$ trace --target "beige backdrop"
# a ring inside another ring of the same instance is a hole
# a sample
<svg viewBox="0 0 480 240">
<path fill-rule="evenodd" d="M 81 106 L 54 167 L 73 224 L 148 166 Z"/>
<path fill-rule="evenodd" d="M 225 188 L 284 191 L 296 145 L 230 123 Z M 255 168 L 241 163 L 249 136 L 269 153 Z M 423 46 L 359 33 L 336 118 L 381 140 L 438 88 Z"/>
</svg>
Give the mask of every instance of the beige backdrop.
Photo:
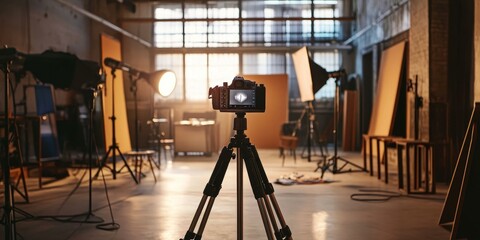
<svg viewBox="0 0 480 240">
<path fill-rule="evenodd" d="M 369 127 L 368 134 L 372 136 L 389 136 L 392 132 L 396 109 L 397 104 L 401 70 L 404 54 L 405 42 L 401 42 L 383 51 L 381 56 L 381 60 L 375 99 L 373 104 L 373 108 Z M 376 156 L 376 145 L 373 145 L 372 151 Z M 366 145 L 364 150 L 368 152 L 368 148 Z M 381 148 L 380 155 L 383 152 Z"/>
<path fill-rule="evenodd" d="M 107 35 L 103 34 L 101 36 L 101 61 L 106 74 L 106 82 L 103 91 L 102 100 L 103 108 L 106 151 L 112 143 L 112 126 L 110 118 L 112 115 L 112 81 L 111 68 L 107 67 L 103 64 L 103 60 L 108 57 L 121 61 L 122 60 L 121 53 L 121 45 L 119 41 Z M 123 78 L 123 74 L 121 70 L 116 70 L 115 73 L 116 76 L 114 84 L 115 100 L 115 113 L 116 119 L 115 123 L 116 131 L 116 139 L 121 152 L 126 152 L 131 150 L 131 145 L 128 124 L 124 89 Z"/>
<path fill-rule="evenodd" d="M 278 148 L 281 125 L 288 121 L 288 75 L 284 74 L 279 74 L 277 75 L 245 75 L 244 78 L 249 80 L 256 81 L 258 85 L 261 83 L 265 85 L 266 89 L 266 109 L 265 113 L 246 113 L 247 123 L 247 127 L 246 134 L 257 148 Z"/>
</svg>

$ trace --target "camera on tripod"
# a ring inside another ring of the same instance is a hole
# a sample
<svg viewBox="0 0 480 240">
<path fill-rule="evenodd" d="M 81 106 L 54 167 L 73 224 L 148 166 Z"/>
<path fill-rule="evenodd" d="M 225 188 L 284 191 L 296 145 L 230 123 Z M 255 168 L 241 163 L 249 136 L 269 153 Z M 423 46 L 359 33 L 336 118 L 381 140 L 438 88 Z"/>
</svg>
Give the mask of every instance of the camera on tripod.
<svg viewBox="0 0 480 240">
<path fill-rule="evenodd" d="M 246 80 L 242 77 L 237 76 L 233 80 L 229 87 L 225 81 L 222 86 L 216 86 L 209 89 L 209 96 L 212 100 L 212 108 L 221 112 L 265 112 L 265 87 L 263 84 L 257 85 L 254 81 Z"/>
</svg>

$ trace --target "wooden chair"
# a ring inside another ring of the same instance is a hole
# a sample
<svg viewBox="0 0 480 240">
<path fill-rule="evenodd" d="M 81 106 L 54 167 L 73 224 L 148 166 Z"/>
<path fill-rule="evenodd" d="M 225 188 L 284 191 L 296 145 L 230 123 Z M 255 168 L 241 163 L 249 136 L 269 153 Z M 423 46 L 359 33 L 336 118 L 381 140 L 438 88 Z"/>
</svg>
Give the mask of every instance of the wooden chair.
<svg viewBox="0 0 480 240">
<path fill-rule="evenodd" d="M 296 150 L 298 143 L 298 138 L 295 134 L 295 123 L 284 123 L 282 126 L 280 133 L 280 142 L 279 147 L 280 153 L 280 157 L 282 157 L 282 167 L 284 166 L 285 160 L 285 150 L 289 151 L 290 155 L 293 155 L 294 159 L 294 163 L 296 164 Z"/>
<path fill-rule="evenodd" d="M 288 136 L 282 135 L 284 136 L 280 136 L 280 155 L 282 158 L 282 167 L 284 166 L 285 160 L 285 150 L 288 150 L 290 153 L 294 158 L 294 162 L 296 165 L 296 150 L 298 142 L 298 137 L 294 136 Z"/>
</svg>

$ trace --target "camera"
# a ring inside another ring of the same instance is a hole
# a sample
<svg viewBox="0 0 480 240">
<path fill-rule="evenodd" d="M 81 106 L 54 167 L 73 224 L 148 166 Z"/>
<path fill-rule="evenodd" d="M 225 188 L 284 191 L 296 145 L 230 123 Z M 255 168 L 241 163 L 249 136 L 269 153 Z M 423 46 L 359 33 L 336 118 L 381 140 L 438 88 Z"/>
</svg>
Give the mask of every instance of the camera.
<svg viewBox="0 0 480 240">
<path fill-rule="evenodd" d="M 223 86 L 216 86 L 209 89 L 209 96 L 212 100 L 212 108 L 221 112 L 265 112 L 265 87 L 263 84 L 257 85 L 254 81 L 246 80 L 242 77 L 237 76 L 233 79 L 232 83 L 228 86 L 227 82 L 223 82 Z"/>
</svg>

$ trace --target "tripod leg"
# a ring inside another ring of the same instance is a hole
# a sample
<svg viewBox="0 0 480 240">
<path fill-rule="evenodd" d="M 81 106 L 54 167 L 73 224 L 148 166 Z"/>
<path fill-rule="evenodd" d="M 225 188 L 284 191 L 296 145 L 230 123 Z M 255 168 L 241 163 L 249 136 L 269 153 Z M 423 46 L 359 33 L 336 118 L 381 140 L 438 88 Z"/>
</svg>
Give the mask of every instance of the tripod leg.
<svg viewBox="0 0 480 240">
<path fill-rule="evenodd" d="M 29 203 L 29 199 L 24 170 L 24 163 L 23 154 L 20 142 L 17 123 L 15 121 L 14 123 L 14 129 L 13 127 L 14 133 L 14 139 L 19 159 L 20 167 L 20 176 L 19 181 L 21 181 L 23 185 L 23 194 L 18 188 L 18 181 L 14 188 L 26 201 L 28 203 Z"/>
<path fill-rule="evenodd" d="M 284 239 L 293 240 L 291 231 L 284 218 L 278 203 L 275 196 L 274 191 L 273 185 L 270 183 L 266 174 L 255 146 L 251 145 L 251 151 L 254 157 L 255 162 L 262 181 L 265 188 L 265 193 L 269 198 L 275 210 L 275 212 L 282 228 L 279 230 L 275 229 L 275 235 L 280 239 Z M 272 222 L 275 222 L 275 218 L 272 218 Z M 269 204 L 268 199 L 267 202 L 267 207 Z M 271 212 L 271 206 L 269 210 Z M 323 177 L 323 170 L 322 175 Z"/>
<path fill-rule="evenodd" d="M 138 183 L 138 181 L 136 177 L 135 176 L 135 175 L 129 166 L 124 156 L 121 152 L 118 146 L 115 146 L 115 147 L 124 163 L 124 168 L 125 166 L 134 180 L 137 185 Z"/>
<path fill-rule="evenodd" d="M 250 182 L 253 192 L 259 208 L 262 219 L 268 239 L 274 239 L 272 230 L 271 225 L 271 221 L 273 225 L 275 219 L 271 219 L 272 221 L 269 220 L 269 216 L 267 215 L 267 211 L 266 196 L 264 182 L 262 182 L 261 174 L 259 170 L 258 165 L 255 160 L 254 154 L 252 152 L 252 147 L 248 146 L 242 146 L 240 149 L 242 158 L 245 162 L 245 164 Z M 278 230 L 278 226 L 275 230 L 276 231 Z"/>
<path fill-rule="evenodd" d="M 105 155 L 101 161 L 99 169 L 98 169 L 93 178 L 93 179 L 97 179 L 99 174 L 103 167 L 109 167 L 106 164 L 108 157 L 113 149 L 113 148 L 111 145 L 110 147 Z M 112 169 L 109 170 L 113 171 Z"/>
<path fill-rule="evenodd" d="M 190 226 L 183 239 L 186 240 L 200 240 L 202 236 L 204 230 L 215 199 L 218 195 L 229 163 L 232 156 L 233 150 L 226 147 L 224 147 L 218 159 L 208 183 L 206 185 L 204 189 L 202 198 L 191 223 Z M 197 233 L 194 232 L 196 226 L 204 207 L 208 199 L 208 203 Z"/>
</svg>

